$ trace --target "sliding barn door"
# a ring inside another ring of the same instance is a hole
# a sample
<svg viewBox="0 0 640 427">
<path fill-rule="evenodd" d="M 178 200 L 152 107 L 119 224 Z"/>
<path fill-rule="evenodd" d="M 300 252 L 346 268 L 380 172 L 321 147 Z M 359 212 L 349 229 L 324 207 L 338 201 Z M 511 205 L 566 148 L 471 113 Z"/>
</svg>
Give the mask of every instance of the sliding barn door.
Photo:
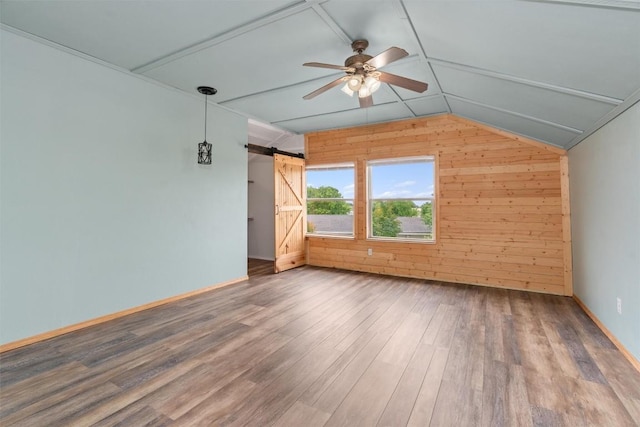
<svg viewBox="0 0 640 427">
<path fill-rule="evenodd" d="M 305 244 L 306 220 L 306 213 L 305 196 L 306 192 L 305 177 L 305 163 L 303 159 L 278 154 L 274 154 L 275 196 L 275 256 L 274 271 L 277 273 L 306 264 Z"/>
</svg>

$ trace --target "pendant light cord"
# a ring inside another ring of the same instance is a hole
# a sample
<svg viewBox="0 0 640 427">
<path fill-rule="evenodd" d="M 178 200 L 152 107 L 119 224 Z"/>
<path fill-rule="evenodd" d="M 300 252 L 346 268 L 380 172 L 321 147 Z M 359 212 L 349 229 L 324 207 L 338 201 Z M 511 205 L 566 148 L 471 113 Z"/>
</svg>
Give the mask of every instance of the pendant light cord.
<svg viewBox="0 0 640 427">
<path fill-rule="evenodd" d="M 204 130 L 205 130 L 204 135 L 204 140 L 206 143 L 207 127 L 207 103 L 208 105 L 207 99 L 207 95 L 205 95 L 205 114 L 204 119 L 205 123 Z"/>
</svg>

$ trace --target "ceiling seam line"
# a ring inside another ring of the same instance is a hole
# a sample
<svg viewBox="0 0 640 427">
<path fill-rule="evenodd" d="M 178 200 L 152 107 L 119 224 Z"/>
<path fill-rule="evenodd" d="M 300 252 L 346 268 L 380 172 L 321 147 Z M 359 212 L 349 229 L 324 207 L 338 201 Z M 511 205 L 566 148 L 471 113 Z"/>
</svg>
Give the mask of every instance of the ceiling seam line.
<svg viewBox="0 0 640 427">
<path fill-rule="evenodd" d="M 479 74 L 487 77 L 505 80 L 534 87 L 548 90 L 573 96 L 587 99 L 616 106 L 620 104 L 623 100 L 606 96 L 583 91 L 581 90 L 568 88 L 547 83 L 540 82 L 497 72 L 483 69 L 436 58 L 428 58 L 428 61 L 445 67 L 475 74 Z"/>
<path fill-rule="evenodd" d="M 166 55 L 131 69 L 130 71 L 137 74 L 141 74 L 162 66 L 174 61 L 232 39 L 249 32 L 312 8 L 313 5 L 322 0 L 309 0 L 297 3 L 251 21 L 240 25 L 222 33 L 178 50 Z"/>
<path fill-rule="evenodd" d="M 592 135 L 627 110 L 640 101 L 640 89 L 638 89 L 622 103 L 610 111 L 593 124 L 591 128 L 585 131 L 580 135 L 578 135 L 570 141 L 566 149 L 568 150 L 577 145 L 585 139 Z"/>
<path fill-rule="evenodd" d="M 409 112 L 410 110 L 413 115 L 415 119 L 416 118 L 421 117 L 419 116 L 418 116 L 416 112 L 405 102 L 406 103 L 404 103 L 407 109 L 409 109 Z"/>
<path fill-rule="evenodd" d="M 579 135 L 583 133 L 584 131 L 578 129 L 542 119 L 532 116 L 507 110 L 462 97 L 452 94 L 448 93 L 444 93 L 445 96 L 450 97 L 454 99 L 474 105 L 490 109 L 496 111 L 532 121 L 543 124 L 563 130 Z"/>
<path fill-rule="evenodd" d="M 270 93 L 274 93 L 286 90 L 297 86 L 302 85 L 309 83 L 316 82 L 320 80 L 328 78 L 333 77 L 343 76 L 343 74 L 334 73 L 329 75 L 311 79 L 300 82 L 269 89 L 262 91 L 254 92 L 249 94 L 243 95 L 233 98 L 228 99 L 219 102 L 222 104 L 232 102 L 251 97 Z"/>
<path fill-rule="evenodd" d="M 413 98 L 405 100 L 400 97 L 396 100 L 373 105 L 373 106 L 390 105 L 396 103 L 400 104 L 404 104 L 406 107 L 416 118 L 421 116 L 415 113 L 414 111 L 407 103 L 411 101 L 420 100 L 428 100 L 437 98 L 441 98 L 443 94 L 433 94 L 425 96 Z M 296 120 L 300 120 L 312 118 L 318 116 L 322 116 L 341 113 L 355 110 L 358 108 L 353 108 L 351 109 L 346 109 L 333 112 L 324 113 L 316 114 L 317 115 L 302 116 L 286 119 L 280 119 L 267 122 L 271 124 L 275 123 L 279 123 Z M 251 97 L 253 95 L 248 95 L 242 98 Z M 229 101 L 223 101 L 222 103 L 231 102 Z M 440 114 L 443 112 L 439 112 L 436 114 Z"/>
<path fill-rule="evenodd" d="M 347 46 L 351 46 L 353 41 L 349 36 L 322 7 L 320 3 L 314 3 L 311 8 L 314 12 L 322 19 L 341 40 L 347 44 Z"/>
<path fill-rule="evenodd" d="M 591 0 L 519 0 L 522 1 L 540 3 L 561 4 L 563 5 L 585 7 L 602 8 L 618 10 L 623 10 L 640 11 L 640 5 L 637 5 L 628 1 L 602 0 L 595 1 Z"/>
<path fill-rule="evenodd" d="M 393 95 L 396 99 L 396 102 L 400 102 L 404 103 L 404 102 L 403 98 L 399 95 L 395 87 L 387 83 L 387 85 Z"/>
<path fill-rule="evenodd" d="M 437 87 L 440 93 L 449 113 L 452 113 L 452 109 L 444 95 L 444 91 L 442 90 L 442 86 L 439 81 L 430 63 L 427 55 L 423 45 L 417 33 L 404 4 L 403 0 L 396 0 L 396 5 L 397 3 L 404 16 L 403 19 L 409 27 L 410 31 L 418 45 L 420 50 L 420 54 L 421 58 L 425 61 L 433 77 Z"/>
<path fill-rule="evenodd" d="M 363 109 L 360 107 L 356 107 L 354 108 L 346 109 L 324 113 L 306 116 L 302 116 L 294 118 L 283 120 L 277 120 L 269 123 L 280 123 L 298 120 L 302 120 L 312 118 L 331 115 L 338 114 L 351 111 L 357 111 Z M 393 102 L 388 102 L 377 104 L 366 108 L 375 108 L 381 106 L 387 105 L 391 105 L 397 103 L 397 101 L 391 101 Z"/>
</svg>

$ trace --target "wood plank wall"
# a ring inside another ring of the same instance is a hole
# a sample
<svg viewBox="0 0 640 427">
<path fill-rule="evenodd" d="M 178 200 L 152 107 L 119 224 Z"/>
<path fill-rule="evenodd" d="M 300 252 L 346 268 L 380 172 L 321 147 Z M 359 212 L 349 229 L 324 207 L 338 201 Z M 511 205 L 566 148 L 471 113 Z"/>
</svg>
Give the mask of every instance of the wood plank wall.
<svg viewBox="0 0 640 427">
<path fill-rule="evenodd" d="M 307 134 L 305 138 L 307 166 L 354 161 L 356 166 L 355 239 L 308 236 L 308 263 L 312 265 L 403 276 L 533 291 L 572 296 L 570 226 L 568 204 L 568 177 L 566 154 L 563 150 L 451 115 L 432 117 Z M 358 195 L 366 194 L 366 160 L 407 156 L 434 155 L 436 159 L 436 240 L 435 244 L 380 241 L 367 238 L 366 221 L 366 200 Z M 373 248 L 373 255 L 367 256 L 367 248 Z"/>
</svg>

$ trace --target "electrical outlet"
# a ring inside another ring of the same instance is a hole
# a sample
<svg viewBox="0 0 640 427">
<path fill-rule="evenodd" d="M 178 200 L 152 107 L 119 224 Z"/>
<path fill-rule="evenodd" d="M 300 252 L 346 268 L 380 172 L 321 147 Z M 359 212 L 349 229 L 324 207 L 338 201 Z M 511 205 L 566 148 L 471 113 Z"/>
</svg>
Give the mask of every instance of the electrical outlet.
<svg viewBox="0 0 640 427">
<path fill-rule="evenodd" d="M 617 301 L 617 310 L 618 314 L 622 314 L 622 307 L 621 300 L 618 296 Z"/>
<path fill-rule="evenodd" d="M 368 248 L 367 253 L 368 251 L 368 256 L 371 256 L 373 254 L 373 250 L 372 248 Z"/>
</svg>

